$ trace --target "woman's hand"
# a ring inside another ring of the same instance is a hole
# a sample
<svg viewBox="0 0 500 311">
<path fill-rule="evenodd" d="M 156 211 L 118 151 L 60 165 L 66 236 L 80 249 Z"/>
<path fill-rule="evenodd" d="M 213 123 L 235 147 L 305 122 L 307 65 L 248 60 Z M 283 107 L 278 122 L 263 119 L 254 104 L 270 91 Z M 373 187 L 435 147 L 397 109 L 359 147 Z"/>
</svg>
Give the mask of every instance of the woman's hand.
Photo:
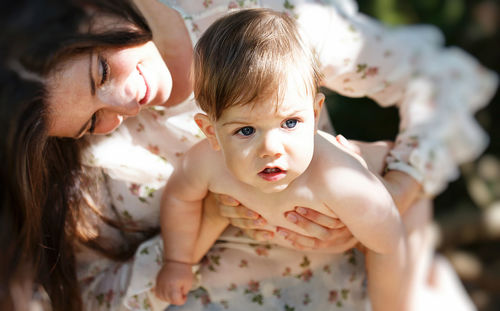
<svg viewBox="0 0 500 311">
<path fill-rule="evenodd" d="M 355 244 L 355 240 L 351 233 L 339 219 L 323 215 L 313 210 L 299 206 L 295 211 L 288 212 L 286 216 L 289 220 L 310 233 L 313 237 L 308 237 L 281 227 L 277 227 L 277 233 L 283 236 L 290 241 L 293 248 L 300 250 L 322 249 L 329 252 L 338 253 L 344 252 L 350 248 Z M 274 232 L 262 229 L 266 225 L 266 221 L 260 215 L 245 207 L 232 197 L 224 195 L 215 195 L 219 206 L 219 213 L 223 216 L 228 218 L 231 224 L 241 229 L 250 237 L 256 240 L 264 241 L 271 240 L 274 236 Z"/>
<path fill-rule="evenodd" d="M 293 231 L 280 227 L 277 228 L 277 232 L 287 240 L 291 242 L 292 247 L 299 250 L 321 250 L 325 252 L 336 253 L 341 253 L 353 247 L 357 242 L 347 227 L 337 218 L 326 216 L 314 210 L 304 207 L 296 207 L 294 211 L 289 211 L 284 216 L 291 222 L 305 230 L 312 237 L 303 235 Z"/>
<path fill-rule="evenodd" d="M 262 229 L 267 223 L 264 218 L 263 218 L 258 214 L 240 204 L 241 203 L 230 196 L 215 194 L 216 199 L 218 203 L 219 214 L 224 217 L 227 217 L 232 225 L 241 229 L 248 236 L 256 240 L 263 241 L 271 240 L 274 236 L 274 232 Z"/>
</svg>

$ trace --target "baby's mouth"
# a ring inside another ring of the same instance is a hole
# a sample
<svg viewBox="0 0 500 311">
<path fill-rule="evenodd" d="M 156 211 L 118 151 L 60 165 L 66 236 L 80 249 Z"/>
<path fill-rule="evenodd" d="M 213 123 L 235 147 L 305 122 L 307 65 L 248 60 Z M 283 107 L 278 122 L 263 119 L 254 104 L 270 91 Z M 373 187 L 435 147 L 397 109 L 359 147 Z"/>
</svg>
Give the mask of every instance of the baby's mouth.
<svg viewBox="0 0 500 311">
<path fill-rule="evenodd" d="M 258 175 L 262 178 L 267 181 L 276 181 L 286 176 L 286 170 L 284 170 L 278 167 L 268 167 L 259 172 Z"/>
<path fill-rule="evenodd" d="M 271 168 L 266 168 L 259 173 L 264 174 L 275 174 L 277 173 L 284 172 L 284 171 L 277 167 L 273 167 Z"/>
</svg>

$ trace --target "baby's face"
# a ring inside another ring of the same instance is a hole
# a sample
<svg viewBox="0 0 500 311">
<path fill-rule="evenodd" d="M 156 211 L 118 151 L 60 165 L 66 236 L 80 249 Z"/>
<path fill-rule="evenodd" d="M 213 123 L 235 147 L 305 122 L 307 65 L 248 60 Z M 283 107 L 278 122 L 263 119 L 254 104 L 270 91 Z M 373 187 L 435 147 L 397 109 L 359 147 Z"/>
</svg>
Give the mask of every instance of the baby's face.
<svg viewBox="0 0 500 311">
<path fill-rule="evenodd" d="M 305 88 L 292 81 L 288 86 L 283 102 L 278 104 L 275 96 L 254 105 L 234 106 L 226 110 L 214 124 L 218 143 L 224 155 L 226 166 L 240 181 L 255 187 L 266 193 L 276 192 L 284 190 L 291 182 L 305 171 L 310 163 L 314 152 L 314 138 L 317 120 L 321 106 L 324 97 L 320 94 L 315 98 L 305 92 Z"/>
</svg>

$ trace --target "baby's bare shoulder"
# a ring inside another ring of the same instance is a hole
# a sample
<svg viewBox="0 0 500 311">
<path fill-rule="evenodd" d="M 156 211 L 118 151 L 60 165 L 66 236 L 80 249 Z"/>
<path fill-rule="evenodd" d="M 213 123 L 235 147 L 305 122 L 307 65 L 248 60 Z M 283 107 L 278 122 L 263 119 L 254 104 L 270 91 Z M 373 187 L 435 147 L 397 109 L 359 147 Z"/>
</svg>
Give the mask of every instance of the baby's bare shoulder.
<svg viewBox="0 0 500 311">
<path fill-rule="evenodd" d="M 339 207 L 352 205 L 354 198 L 356 202 L 368 202 L 363 198 L 371 198 L 370 194 L 374 188 L 378 191 L 378 185 L 376 179 L 367 168 L 363 159 L 358 155 L 348 150 L 337 142 L 335 138 L 328 134 L 325 135 L 319 134 L 317 140 L 315 152 L 310 168 L 311 168 L 308 182 L 315 188 L 316 192 L 328 206 L 334 206 Z"/>
<path fill-rule="evenodd" d="M 366 163 L 359 155 L 341 145 L 334 136 L 325 132 L 319 131 L 318 132 L 315 139 L 315 153 L 313 159 L 321 168 L 326 169 L 338 167 L 350 167 L 356 169 L 366 168 Z"/>
<path fill-rule="evenodd" d="M 223 165 L 222 156 L 220 152 L 213 149 L 206 138 L 191 147 L 186 153 L 183 157 L 183 166 L 187 166 L 194 167 L 199 170 L 205 168 L 213 170 L 222 165 Z"/>
<path fill-rule="evenodd" d="M 348 150 L 337 142 L 334 136 L 324 133 L 318 133 L 315 142 L 315 150 L 313 159 L 308 169 L 308 177 L 306 182 L 311 184 L 315 187 L 322 188 L 329 194 L 337 195 L 353 191 L 359 192 L 359 186 L 370 181 L 372 177 L 366 166 L 364 160 L 358 155 Z"/>
</svg>

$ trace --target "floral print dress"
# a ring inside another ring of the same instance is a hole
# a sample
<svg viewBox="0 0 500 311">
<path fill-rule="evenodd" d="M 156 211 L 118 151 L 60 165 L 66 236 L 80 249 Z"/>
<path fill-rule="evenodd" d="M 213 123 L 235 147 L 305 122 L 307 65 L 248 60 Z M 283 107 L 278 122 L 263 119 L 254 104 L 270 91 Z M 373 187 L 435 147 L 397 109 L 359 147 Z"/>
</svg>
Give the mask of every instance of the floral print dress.
<svg viewBox="0 0 500 311">
<path fill-rule="evenodd" d="M 458 175 L 457 164 L 474 159 L 487 145 L 487 137 L 474 119 L 474 112 L 487 104 L 497 87 L 497 77 L 460 49 L 444 48 L 441 32 L 430 26 L 415 26 L 390 29 L 372 19 L 357 12 L 356 4 L 349 0 L 315 1 L 271 0 L 223 0 L 173 1 L 165 0 L 165 4 L 179 11 L 184 18 L 194 45 L 203 32 L 215 19 L 232 10 L 244 7 L 266 7 L 286 12 L 297 19 L 302 30 L 312 42 L 319 56 L 325 76 L 325 86 L 345 96 L 356 97 L 368 96 L 383 106 L 396 105 L 400 111 L 400 131 L 388 161 L 388 168 L 406 172 L 422 183 L 427 194 L 437 194 Z M 250 240 L 239 230 L 230 226 L 206 255 L 196 270 L 197 282 L 184 306 L 170 306 L 168 310 L 369 310 L 363 256 L 354 250 L 341 254 L 326 254 L 319 252 L 301 252 Z M 194 114 L 199 111 L 192 97 L 183 103 L 171 108 L 155 107 L 144 110 L 137 117 L 127 119 L 112 135 L 89 137 L 90 146 L 84 156 L 84 163 L 97 171 L 96 185 L 99 189 L 99 201 L 94 203 L 89 197 L 87 203 L 98 207 L 101 214 L 110 219 L 117 219 L 128 228 L 121 231 L 96 219 L 94 225 L 85 229 L 99 238 L 111 249 L 119 249 L 131 241 L 143 238 L 137 231 L 158 228 L 160 199 L 164 185 L 184 152 L 203 137 L 193 120 Z M 157 236 L 142 243 L 133 258 L 126 262 L 116 262 L 82 245 L 77 251 L 78 272 L 85 310 L 164 310 L 168 305 L 156 299 L 152 291 L 162 259 L 162 240 Z M 328 120 L 323 120 L 323 126 L 328 129 Z"/>
</svg>

